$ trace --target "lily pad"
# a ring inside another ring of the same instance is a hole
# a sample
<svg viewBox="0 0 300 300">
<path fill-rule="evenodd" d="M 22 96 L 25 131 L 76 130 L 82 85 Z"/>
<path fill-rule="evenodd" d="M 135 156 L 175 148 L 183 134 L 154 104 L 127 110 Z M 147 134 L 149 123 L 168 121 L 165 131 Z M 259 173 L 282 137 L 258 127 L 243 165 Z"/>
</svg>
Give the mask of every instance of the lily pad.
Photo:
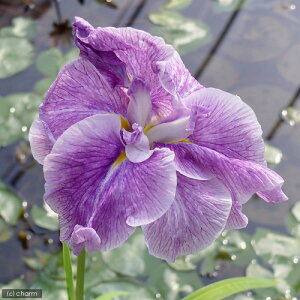
<svg viewBox="0 0 300 300">
<path fill-rule="evenodd" d="M 143 258 L 145 248 L 146 250 L 144 239 L 142 233 L 136 233 L 123 245 L 109 252 L 105 252 L 102 254 L 104 262 L 113 270 L 119 273 L 124 274 L 130 276 L 137 276 L 143 274 L 145 268 L 145 264 Z"/>
<path fill-rule="evenodd" d="M 245 5 L 247 3 L 248 5 L 249 0 L 214 0 L 213 3 L 214 10 L 217 12 L 230 11 L 234 11 L 239 9 Z"/>
<path fill-rule="evenodd" d="M 0 243 L 3 242 L 4 242 L 11 238 L 12 234 L 12 231 L 11 230 L 5 221 L 1 218 L 0 219 Z"/>
<path fill-rule="evenodd" d="M 38 250 L 35 250 L 36 257 L 24 257 L 23 260 L 31 269 L 36 270 L 42 270 L 48 263 L 52 254 Z"/>
<path fill-rule="evenodd" d="M 35 94 L 29 93 L 24 93 L 22 94 L 12 94 L 2 98 L 0 98 L 0 146 L 5 146 L 9 144 L 22 137 L 27 139 L 28 135 L 28 130 L 37 114 L 39 105 L 41 101 L 41 98 Z"/>
<path fill-rule="evenodd" d="M 191 4 L 193 0 L 169 0 L 167 4 L 164 6 L 166 9 L 170 9 L 179 10 L 187 7 Z"/>
<path fill-rule="evenodd" d="M 154 28 L 154 33 L 161 36 L 165 39 L 167 43 L 171 44 L 182 54 L 184 54 L 195 50 L 203 45 L 208 43 L 211 39 L 212 35 L 209 27 L 204 23 L 197 20 L 192 19 L 183 17 L 180 13 L 165 10 L 160 13 L 154 13 L 149 15 L 150 21 L 155 24 L 161 26 L 155 29 Z"/>
<path fill-rule="evenodd" d="M 267 143 L 265 143 L 265 151 L 264 156 L 268 164 L 269 163 L 273 165 L 276 165 L 280 163 L 282 159 L 282 153 L 280 149 Z"/>
<path fill-rule="evenodd" d="M 291 126 L 294 126 L 300 124 L 300 109 L 298 109 L 293 107 L 289 107 L 281 111 L 282 118 Z"/>
<path fill-rule="evenodd" d="M 253 238 L 255 242 L 253 246 L 255 250 L 257 255 L 261 256 L 267 260 L 265 261 L 273 262 L 277 261 L 281 258 L 288 258 L 300 255 L 300 240 L 290 237 L 272 232 L 265 229 L 259 228 L 256 232 Z"/>
<path fill-rule="evenodd" d="M 16 225 L 17 222 L 20 216 L 22 205 L 22 201 L 18 196 L 18 195 L 13 192 L 6 187 L 1 181 L 0 183 L 0 214 L 6 222 L 12 225 Z"/>
<path fill-rule="evenodd" d="M 31 212 L 31 216 L 34 223 L 38 226 L 42 228 L 54 231 L 56 231 L 59 229 L 58 216 L 54 213 L 48 210 L 48 211 L 45 209 L 43 209 L 35 205 L 32 208 Z"/>
<path fill-rule="evenodd" d="M 34 48 L 32 44 L 27 40 L 22 38 L 10 37 L 0 37 L 0 79 L 6 78 L 16 74 L 24 70 L 31 65 L 34 54 Z"/>
<path fill-rule="evenodd" d="M 34 37 L 37 33 L 37 29 L 36 22 L 29 18 L 17 17 L 18 18 L 14 18 L 12 22 L 12 26 L 2 28 L 0 31 L 0 36 L 4 37 L 18 37 L 25 38 L 29 39 Z"/>
</svg>

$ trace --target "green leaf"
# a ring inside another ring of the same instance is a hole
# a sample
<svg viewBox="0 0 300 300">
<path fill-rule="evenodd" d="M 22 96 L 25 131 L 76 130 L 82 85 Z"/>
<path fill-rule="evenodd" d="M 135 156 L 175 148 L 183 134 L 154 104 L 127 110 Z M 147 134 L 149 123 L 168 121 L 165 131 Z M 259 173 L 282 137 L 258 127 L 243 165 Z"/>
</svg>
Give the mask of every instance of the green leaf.
<svg viewBox="0 0 300 300">
<path fill-rule="evenodd" d="M 12 232 L 5 221 L 1 218 L 0 219 L 0 242 L 4 242 L 11 238 L 12 234 Z"/>
<path fill-rule="evenodd" d="M 6 222 L 12 225 L 16 225 L 21 213 L 22 203 L 21 199 L 15 193 L 8 189 L 7 188 L 1 181 L 0 183 L 0 214 Z"/>
<path fill-rule="evenodd" d="M 179 10 L 187 7 L 191 4 L 193 0 L 169 0 L 169 1 L 165 6 L 166 9 L 170 9 Z"/>
<path fill-rule="evenodd" d="M 16 74 L 24 70 L 31 65 L 34 53 L 34 48 L 32 44 L 28 41 L 26 39 L 13 37 L 0 37 L 0 79 L 6 78 Z"/>
<path fill-rule="evenodd" d="M 172 44 L 180 53 L 184 54 L 194 50 L 209 42 L 211 39 L 211 32 L 208 26 L 204 23 L 197 20 L 192 19 L 183 17 L 181 14 L 175 12 L 169 11 L 163 11 L 160 13 L 154 13 L 149 15 L 150 21 L 155 24 L 161 26 L 154 30 L 154 33 L 161 36 L 165 39 L 167 43 Z"/>
<path fill-rule="evenodd" d="M 58 218 L 57 215 L 49 210 L 48 211 L 39 207 L 35 205 L 32 208 L 31 212 L 31 216 L 35 224 L 40 227 L 46 229 L 54 231 L 58 230 L 59 228 Z"/>
<path fill-rule="evenodd" d="M 1 289 L 22 289 L 26 288 L 26 286 L 24 282 L 22 281 L 24 280 L 19 279 L 15 279 L 9 282 L 9 283 L 4 285 L 0 285 Z"/>
<path fill-rule="evenodd" d="M 256 232 L 253 238 L 255 242 L 253 246 L 255 250 L 257 255 L 261 256 L 267 260 L 273 262 L 279 259 L 280 257 L 287 258 L 299 255 L 300 251 L 300 240 L 290 237 L 272 232 L 268 230 L 259 228 Z"/>
<path fill-rule="evenodd" d="M 18 37 L 25 38 L 29 39 L 34 37 L 35 36 L 37 32 L 37 28 L 36 24 L 33 20 L 29 18 L 17 17 L 18 18 L 14 18 L 12 22 L 12 26 L 2 28 L 0 31 L 0 36 L 7 37 Z"/>
<path fill-rule="evenodd" d="M 117 291 L 113 292 L 107 293 L 103 295 L 96 298 L 95 300 L 110 300 L 118 296 L 123 295 L 129 295 L 130 293 L 131 292 L 123 291 Z"/>
<path fill-rule="evenodd" d="M 300 109 L 298 109 L 293 107 L 289 107 L 281 111 L 282 118 L 291 126 L 294 126 L 298 124 L 300 124 Z"/>
<path fill-rule="evenodd" d="M 51 257 L 51 254 L 39 250 L 35 250 L 36 257 L 24 257 L 23 260 L 31 269 L 36 270 L 42 270 L 48 263 Z"/>
<path fill-rule="evenodd" d="M 267 143 L 265 143 L 265 151 L 264 156 L 267 162 L 271 164 L 276 165 L 280 163 L 282 159 L 282 154 L 281 150 L 276 147 L 273 146 Z"/>
<path fill-rule="evenodd" d="M 178 271 L 187 271 L 194 270 L 196 269 L 196 265 L 190 262 L 190 256 L 181 256 L 183 257 L 179 257 L 174 263 L 169 263 L 169 266 L 174 269 Z"/>
<path fill-rule="evenodd" d="M 220 300 L 224 298 L 240 292 L 252 289 L 271 287 L 276 285 L 277 281 L 269 279 L 258 278 L 242 277 L 233 278 L 217 282 L 207 286 L 187 296 L 182 300 Z"/>
<path fill-rule="evenodd" d="M 292 208 L 291 212 L 292 214 L 300 224 L 300 202 L 297 202 Z"/>
<path fill-rule="evenodd" d="M 52 77 L 55 77 L 58 73 L 61 67 L 63 60 L 63 55 L 61 51 L 57 48 L 50 48 L 50 49 L 43 52 L 37 57 L 36 65 L 38 70 L 45 75 Z"/>
<path fill-rule="evenodd" d="M 125 244 L 109 252 L 105 252 L 102 254 L 104 262 L 113 270 L 120 273 L 125 274 L 129 276 L 137 276 L 143 274 L 145 268 L 145 264 L 143 258 L 144 251 L 145 249 L 145 245 L 143 235 L 139 232 L 135 233 Z"/>
<path fill-rule="evenodd" d="M 30 93 L 22 93 L 18 94 L 12 94 L 0 99 L 0 146 L 5 146 L 9 144 L 22 137 L 27 138 L 28 136 L 28 130 L 37 114 L 39 104 L 41 103 L 41 99 L 38 95 Z"/>
<path fill-rule="evenodd" d="M 250 1 L 244 0 L 214 0 L 213 5 L 214 3 L 214 8 L 217 12 L 228 11 L 232 11 L 240 9 L 246 3 Z"/>
</svg>

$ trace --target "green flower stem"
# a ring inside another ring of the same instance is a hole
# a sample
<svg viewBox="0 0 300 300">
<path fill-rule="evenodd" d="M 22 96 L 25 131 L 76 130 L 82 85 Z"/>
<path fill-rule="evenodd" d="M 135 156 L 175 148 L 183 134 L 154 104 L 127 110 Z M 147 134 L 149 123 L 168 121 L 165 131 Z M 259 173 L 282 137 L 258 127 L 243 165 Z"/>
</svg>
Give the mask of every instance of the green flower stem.
<svg viewBox="0 0 300 300">
<path fill-rule="evenodd" d="M 75 294 L 73 281 L 72 266 L 70 251 L 69 247 L 64 243 L 63 244 L 63 260 L 65 272 L 66 285 L 67 289 L 68 297 L 69 300 L 75 300 Z"/>
<path fill-rule="evenodd" d="M 76 300 L 83 300 L 84 298 L 84 283 L 85 265 L 85 250 L 83 247 L 83 249 L 79 256 L 78 255 L 77 268 L 77 273 L 76 290 Z"/>
</svg>

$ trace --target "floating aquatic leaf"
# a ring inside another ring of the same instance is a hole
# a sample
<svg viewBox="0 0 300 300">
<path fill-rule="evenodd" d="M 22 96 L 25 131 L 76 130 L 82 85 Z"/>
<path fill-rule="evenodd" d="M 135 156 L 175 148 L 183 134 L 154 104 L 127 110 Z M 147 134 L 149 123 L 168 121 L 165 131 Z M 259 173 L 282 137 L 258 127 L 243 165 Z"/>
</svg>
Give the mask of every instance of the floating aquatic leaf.
<svg viewBox="0 0 300 300">
<path fill-rule="evenodd" d="M 213 4 L 214 8 L 217 12 L 228 11 L 233 11 L 239 9 L 245 5 L 250 0 L 214 0 Z"/>
<path fill-rule="evenodd" d="M 22 204 L 22 200 L 15 193 L 10 190 L 1 182 L 0 183 L 0 214 L 6 222 L 12 225 L 16 225 L 21 213 Z"/>
<path fill-rule="evenodd" d="M 165 8 L 170 9 L 179 10 L 187 7 L 191 4 L 193 0 L 169 0 L 167 4 L 166 3 Z"/>
<path fill-rule="evenodd" d="M 294 126 L 298 124 L 300 124 L 300 109 L 298 109 L 293 107 L 289 107 L 281 111 L 282 118 L 291 126 Z"/>
<path fill-rule="evenodd" d="M 35 94 L 29 93 L 24 93 L 22 94 L 13 94 L 0 98 L 0 146 L 5 146 L 9 144 L 22 137 L 27 138 L 28 136 L 28 130 L 36 115 L 38 110 L 38 107 L 41 101 L 41 98 Z"/>
<path fill-rule="evenodd" d="M 49 76 L 55 77 L 58 73 L 60 69 L 63 62 L 63 55 L 61 51 L 57 48 L 50 48 L 50 49 L 43 52 L 37 57 L 36 65 L 38 70 L 43 74 Z"/>
<path fill-rule="evenodd" d="M 0 285 L 0 288 L 3 289 L 22 289 L 26 288 L 26 286 L 24 282 L 22 281 L 24 280 L 19 279 L 15 279 L 11 281 L 8 284 L 4 285 Z"/>
<path fill-rule="evenodd" d="M 4 242 L 8 240 L 12 236 L 12 232 L 6 222 L 1 218 L 0 219 L 0 242 Z"/>
<path fill-rule="evenodd" d="M 265 229 L 259 228 L 256 232 L 253 238 L 255 242 L 253 246 L 257 254 L 258 255 L 264 257 L 268 261 L 275 261 L 282 257 L 288 258 L 295 256 L 300 255 L 300 240 L 290 237 L 275 233 L 272 232 Z"/>
<path fill-rule="evenodd" d="M 273 146 L 268 143 L 265 143 L 265 155 L 264 153 L 265 158 L 268 163 L 276 165 L 280 163 L 282 159 L 282 154 L 281 150 L 276 147 Z"/>
<path fill-rule="evenodd" d="M 34 53 L 34 48 L 32 44 L 24 38 L 8 37 L 0 37 L 0 79 L 6 78 L 16 74 L 24 70 L 29 67 L 32 62 L 33 57 Z"/>
<path fill-rule="evenodd" d="M 96 300 L 111 300 L 118 296 L 125 295 L 129 295 L 130 293 L 131 292 L 123 291 L 116 291 L 114 292 L 110 292 L 96 298 Z"/>
<path fill-rule="evenodd" d="M 186 255 L 188 256 L 183 256 L 178 258 L 174 263 L 169 263 L 169 266 L 174 269 L 178 271 L 187 271 L 194 270 L 196 269 L 196 265 L 190 262 L 190 255 Z"/>
<path fill-rule="evenodd" d="M 165 38 L 166 42 L 173 45 L 181 54 L 186 53 L 194 50 L 209 42 L 211 39 L 211 32 L 208 26 L 204 23 L 197 20 L 192 19 L 183 17 L 181 14 L 175 12 L 169 11 L 162 11 L 164 12 L 150 14 L 149 17 L 150 21 L 155 24 L 161 26 L 154 30 L 156 34 L 160 35 Z"/>
<path fill-rule="evenodd" d="M 29 39 L 34 37 L 37 33 L 37 29 L 36 22 L 29 18 L 17 17 L 18 18 L 14 18 L 12 22 L 12 26 L 2 28 L 0 31 L 0 36 L 5 37 L 18 37 L 25 38 Z"/>
<path fill-rule="evenodd" d="M 35 224 L 40 227 L 46 229 L 50 230 L 55 231 L 59 229 L 58 218 L 56 214 L 54 213 L 41 208 L 35 205 L 32 208 L 31 212 L 31 216 Z"/>
<path fill-rule="evenodd" d="M 143 258 L 145 247 L 144 239 L 142 234 L 138 233 L 130 238 L 125 244 L 109 252 L 105 252 L 102 254 L 104 262 L 112 269 L 120 273 L 125 274 L 129 276 L 135 276 L 143 274 L 145 268 L 145 264 Z"/>
<path fill-rule="evenodd" d="M 51 254 L 49 253 L 38 250 L 35 250 L 36 257 L 24 257 L 23 260 L 31 269 L 36 270 L 41 270 L 46 266 L 49 261 L 51 257 Z"/>
</svg>

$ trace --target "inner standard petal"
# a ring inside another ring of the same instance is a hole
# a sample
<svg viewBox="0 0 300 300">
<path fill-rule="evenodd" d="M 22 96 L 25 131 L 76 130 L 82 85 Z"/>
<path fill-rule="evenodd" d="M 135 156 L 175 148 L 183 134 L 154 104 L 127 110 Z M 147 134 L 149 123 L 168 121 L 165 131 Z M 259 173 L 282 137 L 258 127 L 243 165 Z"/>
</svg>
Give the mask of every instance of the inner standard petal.
<svg viewBox="0 0 300 300">
<path fill-rule="evenodd" d="M 126 131 L 128 130 L 123 130 L 122 133 L 123 140 L 125 144 L 125 150 L 126 156 L 131 162 L 138 163 L 146 160 L 152 155 L 153 151 L 154 150 L 150 150 L 150 146 L 148 138 L 143 132 L 143 128 L 137 124 L 135 122 L 132 126 L 132 132 Z"/>
<path fill-rule="evenodd" d="M 175 120 L 171 122 L 163 123 L 157 125 L 152 128 L 146 133 L 149 140 L 150 144 L 154 142 L 167 143 L 174 143 L 179 142 L 188 138 L 188 137 L 192 132 L 191 119 L 190 115 L 185 117 L 181 118 Z"/>
</svg>

